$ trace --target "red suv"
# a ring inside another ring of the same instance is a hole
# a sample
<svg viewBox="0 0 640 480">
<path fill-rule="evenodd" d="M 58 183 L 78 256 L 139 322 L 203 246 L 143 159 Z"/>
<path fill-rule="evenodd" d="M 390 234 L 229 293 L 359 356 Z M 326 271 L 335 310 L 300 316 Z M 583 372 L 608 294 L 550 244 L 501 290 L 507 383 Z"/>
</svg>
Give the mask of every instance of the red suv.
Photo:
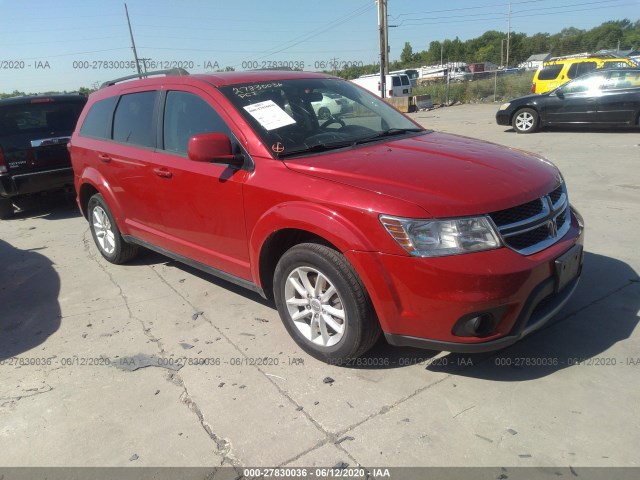
<svg viewBox="0 0 640 480">
<path fill-rule="evenodd" d="M 478 140 L 426 130 L 382 100 L 348 81 L 321 74 L 286 71 L 255 71 L 218 74 L 169 76 L 111 83 L 91 95 L 70 142 L 78 204 L 88 220 L 99 251 L 112 264 L 130 261 L 141 245 L 274 299 L 286 329 L 298 344 L 310 354 L 328 361 L 357 357 L 367 351 L 383 331 L 388 343 L 449 351 L 474 352 L 503 348 L 546 323 L 564 304 L 577 286 L 582 264 L 583 221 L 569 204 L 566 186 L 558 169 L 545 159 Z M 350 114 L 319 119 L 312 105 L 324 96 L 339 95 L 354 103 Z"/>
</svg>

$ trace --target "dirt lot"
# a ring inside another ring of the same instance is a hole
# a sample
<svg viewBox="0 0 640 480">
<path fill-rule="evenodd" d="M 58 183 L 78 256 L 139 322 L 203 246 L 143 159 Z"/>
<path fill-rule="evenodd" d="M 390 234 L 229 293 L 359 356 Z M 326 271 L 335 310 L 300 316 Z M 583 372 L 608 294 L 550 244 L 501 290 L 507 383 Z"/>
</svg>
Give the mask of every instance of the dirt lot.
<svg viewBox="0 0 640 480">
<path fill-rule="evenodd" d="M 304 354 L 288 336 L 274 308 L 255 295 L 150 252 L 127 266 L 108 265 L 98 254 L 85 221 L 70 202 L 56 196 L 0 225 L 0 465 L 8 466 L 333 466 L 343 462 L 352 466 L 545 466 L 550 467 L 639 466 L 638 445 L 640 426 L 640 333 L 637 328 L 640 299 L 638 240 L 640 232 L 640 135 L 639 131 L 556 130 L 521 136 L 494 123 L 495 105 L 468 105 L 411 114 L 429 128 L 475 137 L 543 154 L 562 168 L 572 202 L 584 216 L 587 225 L 585 270 L 580 287 L 554 323 L 515 346 L 494 354 L 462 355 L 389 347 L 382 340 L 361 363 L 342 367 L 325 365 Z"/>
</svg>

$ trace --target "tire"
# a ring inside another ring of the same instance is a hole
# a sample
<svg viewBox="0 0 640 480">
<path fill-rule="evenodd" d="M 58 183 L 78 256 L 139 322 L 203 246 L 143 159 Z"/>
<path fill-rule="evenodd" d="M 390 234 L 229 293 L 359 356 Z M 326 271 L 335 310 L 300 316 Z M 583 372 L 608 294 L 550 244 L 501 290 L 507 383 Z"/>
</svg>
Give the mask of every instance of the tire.
<svg viewBox="0 0 640 480">
<path fill-rule="evenodd" d="M 321 107 L 318 112 L 318 118 L 321 120 L 326 120 L 330 118 L 331 117 L 331 113 L 330 110 L 326 107 Z"/>
<path fill-rule="evenodd" d="M 0 198 L 0 219 L 2 220 L 7 219 L 12 217 L 14 213 L 14 209 L 12 201 L 10 199 L 6 199 L 2 198 L 1 200 Z"/>
<path fill-rule="evenodd" d="M 370 349 L 379 337 L 381 330 L 370 299 L 360 279 L 353 268 L 342 254 L 324 245 L 305 243 L 293 247 L 280 258 L 274 273 L 274 296 L 276 305 L 282 320 L 288 332 L 300 347 L 314 357 L 327 362 L 357 358 Z"/>
<path fill-rule="evenodd" d="M 538 128 L 539 117 L 537 112 L 535 110 L 528 108 L 524 108 L 517 111 L 512 120 L 512 125 L 514 129 L 517 133 L 531 133 L 535 132 Z"/>
<path fill-rule="evenodd" d="M 118 264 L 125 263 L 135 257 L 139 250 L 138 246 L 124 241 L 111 212 L 103 198 L 100 194 L 95 194 L 90 199 L 88 203 L 88 218 L 92 235 L 98 249 L 104 258 L 111 263 Z"/>
</svg>

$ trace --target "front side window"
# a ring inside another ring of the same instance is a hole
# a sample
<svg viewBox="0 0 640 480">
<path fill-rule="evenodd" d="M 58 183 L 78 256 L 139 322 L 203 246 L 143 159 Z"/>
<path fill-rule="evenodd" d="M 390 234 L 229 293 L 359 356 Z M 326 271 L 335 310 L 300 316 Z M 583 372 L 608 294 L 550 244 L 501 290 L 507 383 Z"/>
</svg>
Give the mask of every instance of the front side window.
<svg viewBox="0 0 640 480">
<path fill-rule="evenodd" d="M 393 137 L 424 134 L 428 132 L 391 107 L 382 99 L 367 92 L 348 81 L 333 79 L 316 78 L 269 81 L 220 87 L 220 90 L 250 125 L 274 156 L 280 158 L 295 155 L 303 155 L 341 148 L 348 148 Z"/>
<path fill-rule="evenodd" d="M 122 96 L 115 111 L 113 127 L 113 140 L 124 143 L 151 148 L 155 147 L 155 132 L 153 124 L 153 115 L 157 94 L 155 91 L 144 92 L 128 94 Z"/>
<path fill-rule="evenodd" d="M 224 133 L 231 137 L 230 129 L 214 109 L 206 102 L 194 94 L 186 92 L 170 91 L 167 95 L 164 113 L 163 138 L 164 150 L 181 155 L 187 155 L 189 139 L 193 136 L 204 133 Z"/>
<path fill-rule="evenodd" d="M 600 90 L 605 80 L 605 72 L 599 72 L 601 73 L 584 76 L 568 83 L 561 87 L 563 93 L 568 94 L 586 93 L 593 94 Z"/>
</svg>

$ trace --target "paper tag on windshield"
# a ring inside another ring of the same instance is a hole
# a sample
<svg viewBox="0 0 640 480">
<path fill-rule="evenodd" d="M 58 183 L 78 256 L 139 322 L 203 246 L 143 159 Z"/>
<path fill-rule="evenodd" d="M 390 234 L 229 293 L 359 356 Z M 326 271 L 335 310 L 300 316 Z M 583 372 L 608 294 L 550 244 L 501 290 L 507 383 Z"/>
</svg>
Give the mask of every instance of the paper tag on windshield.
<svg viewBox="0 0 640 480">
<path fill-rule="evenodd" d="M 296 123 L 294 119 L 290 117 L 287 113 L 271 100 L 268 100 L 244 107 L 245 110 L 251 115 L 268 131 Z"/>
</svg>

